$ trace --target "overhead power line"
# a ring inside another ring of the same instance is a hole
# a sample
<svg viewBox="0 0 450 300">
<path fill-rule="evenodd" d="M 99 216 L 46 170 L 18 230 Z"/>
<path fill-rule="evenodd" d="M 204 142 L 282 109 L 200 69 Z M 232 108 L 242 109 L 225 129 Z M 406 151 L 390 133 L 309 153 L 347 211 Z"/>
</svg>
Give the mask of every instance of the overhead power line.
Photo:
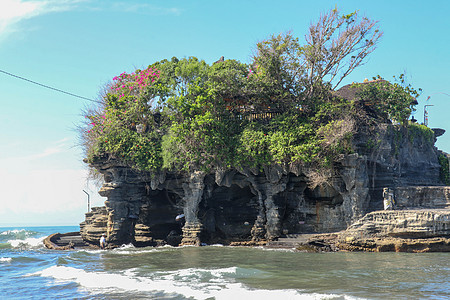
<svg viewBox="0 0 450 300">
<path fill-rule="evenodd" d="M 88 98 L 78 95 L 72 93 L 56 88 L 43 84 L 37 82 L 20 76 L 10 73 L 0 69 L 0 72 L 13 77 L 20 79 L 39 86 L 56 91 L 62 93 L 75 97 L 92 102 L 99 103 L 101 104 L 103 102 L 100 102 L 100 101 Z"/>
</svg>

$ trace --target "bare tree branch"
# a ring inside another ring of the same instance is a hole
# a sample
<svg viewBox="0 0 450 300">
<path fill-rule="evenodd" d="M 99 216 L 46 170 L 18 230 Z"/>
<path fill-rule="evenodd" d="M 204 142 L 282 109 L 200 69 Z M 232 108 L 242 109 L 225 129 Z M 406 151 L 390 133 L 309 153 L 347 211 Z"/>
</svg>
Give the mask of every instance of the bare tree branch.
<svg viewBox="0 0 450 300">
<path fill-rule="evenodd" d="M 308 77 L 307 81 L 312 89 L 314 82 L 325 81 L 332 83 L 332 89 L 336 88 L 342 81 L 347 76 L 357 67 L 364 64 L 364 60 L 368 54 L 374 51 L 378 42 L 382 35 L 377 22 L 364 17 L 358 19 L 358 11 L 347 15 L 341 16 L 338 10 L 334 9 L 320 17 L 318 23 L 310 25 L 309 33 L 306 37 L 307 44 L 304 48 L 303 57 L 307 70 Z"/>
</svg>

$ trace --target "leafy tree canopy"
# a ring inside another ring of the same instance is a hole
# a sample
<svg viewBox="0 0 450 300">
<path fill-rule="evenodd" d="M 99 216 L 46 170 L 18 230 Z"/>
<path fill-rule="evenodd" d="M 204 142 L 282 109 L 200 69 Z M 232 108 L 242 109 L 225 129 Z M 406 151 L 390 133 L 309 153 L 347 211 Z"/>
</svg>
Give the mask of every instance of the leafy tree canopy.
<svg viewBox="0 0 450 300">
<path fill-rule="evenodd" d="M 353 102 L 334 96 L 331 87 L 357 67 L 374 48 L 381 36 L 375 22 L 366 18 L 358 19 L 357 13 L 341 16 L 335 9 L 320 18 L 317 24 L 312 25 L 305 46 L 290 33 L 275 35 L 257 44 L 255 54 L 250 65 L 234 60 L 219 61 L 211 65 L 195 57 L 157 61 L 145 69 L 119 75 L 108 85 L 102 98 L 103 106 L 86 112 L 86 123 L 81 132 L 89 163 L 94 163 L 99 160 L 116 159 L 138 170 L 154 172 L 164 169 L 179 171 L 203 170 L 207 171 L 216 168 L 259 168 L 271 164 L 312 164 L 320 168 L 329 167 L 337 156 L 353 151 L 351 141 L 354 132 L 357 108 Z M 404 120 L 410 115 L 410 103 L 415 91 L 409 86 L 382 83 L 361 90 L 360 97 L 367 100 L 378 99 L 377 112 L 397 120 Z"/>
</svg>

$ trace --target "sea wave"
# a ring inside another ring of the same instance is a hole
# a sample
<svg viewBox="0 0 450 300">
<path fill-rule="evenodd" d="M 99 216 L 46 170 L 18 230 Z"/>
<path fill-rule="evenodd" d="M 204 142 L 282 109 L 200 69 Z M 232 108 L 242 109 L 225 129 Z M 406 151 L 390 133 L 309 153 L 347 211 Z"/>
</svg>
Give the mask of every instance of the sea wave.
<svg viewBox="0 0 450 300">
<path fill-rule="evenodd" d="M 40 234 L 36 231 L 24 229 L 11 229 L 5 230 L 0 232 L 0 249 L 16 248 L 21 249 L 34 249 L 43 247 L 43 241 L 44 237 L 39 237 Z"/>
<path fill-rule="evenodd" d="M 78 252 L 85 253 L 94 254 L 98 254 L 103 253 L 119 255 L 138 254 L 156 252 L 165 247 L 152 247 L 138 248 L 136 247 L 131 244 L 125 244 L 120 247 L 111 250 L 105 249 L 78 249 Z M 175 248 L 171 246 L 170 246 L 170 248 Z"/>
<path fill-rule="evenodd" d="M 5 230 L 0 232 L 0 241 L 2 241 L 14 239 L 22 239 L 22 240 L 35 235 L 38 233 L 35 231 L 23 229 L 13 229 L 11 230 Z"/>
<path fill-rule="evenodd" d="M 162 252 L 171 251 L 176 251 L 182 248 L 178 247 L 174 247 L 169 245 L 163 245 L 165 246 L 155 247 L 146 247 L 142 248 L 130 247 L 125 247 L 117 248 L 112 251 L 112 253 L 120 255 L 126 255 L 130 254 L 133 255 L 137 254 L 154 253 L 158 252 L 158 253 Z"/>
<path fill-rule="evenodd" d="M 16 234 L 20 232 L 24 232 L 27 230 L 23 229 L 16 229 L 12 230 L 8 230 L 0 232 L 0 235 L 3 235 Z"/>
<path fill-rule="evenodd" d="M 30 238 L 22 239 L 8 240 L 7 243 L 11 245 L 12 248 L 25 249 L 29 249 L 44 248 L 43 242 L 44 238 L 45 237 L 41 237 L 39 238 Z"/>
<path fill-rule="evenodd" d="M 0 263 L 9 263 L 13 260 L 12 259 L 11 257 L 0 257 Z"/>
<path fill-rule="evenodd" d="M 247 270 L 236 267 L 217 269 L 199 269 L 191 268 L 165 272 L 161 271 L 150 273 L 143 273 L 137 269 L 130 269 L 121 273 L 93 272 L 66 266 L 53 266 L 28 276 L 53 277 L 56 281 L 75 282 L 93 294 L 124 293 L 131 292 L 146 293 L 150 297 L 163 294 L 167 297 L 182 297 L 198 299 L 230 299 L 234 298 L 245 299 L 272 299 L 276 298 L 293 299 L 356 299 L 345 295 L 306 293 L 301 290 L 289 289 L 280 290 L 254 289 L 236 281 L 235 278 L 243 275 Z"/>
</svg>

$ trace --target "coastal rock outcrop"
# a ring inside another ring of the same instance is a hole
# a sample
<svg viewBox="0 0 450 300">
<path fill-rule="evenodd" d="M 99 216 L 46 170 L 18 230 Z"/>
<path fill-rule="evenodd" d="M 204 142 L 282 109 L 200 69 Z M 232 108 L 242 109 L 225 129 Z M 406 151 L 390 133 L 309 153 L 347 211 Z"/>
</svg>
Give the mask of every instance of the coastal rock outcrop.
<svg viewBox="0 0 450 300">
<path fill-rule="evenodd" d="M 338 236 L 336 246 L 339 250 L 385 252 L 385 251 L 408 252 L 415 252 L 450 251 L 450 210 L 439 210 L 410 210 L 388 211 L 378 211 L 369 213 Z"/>
<path fill-rule="evenodd" d="M 346 239 L 350 240 L 353 238 L 369 238 L 384 237 L 388 236 L 392 237 L 409 238 L 427 238 L 443 236 L 450 236 L 450 210 L 399 210 L 397 211 L 378 211 L 369 213 L 348 228 L 341 236 Z"/>
<path fill-rule="evenodd" d="M 357 236 L 373 227 L 391 237 L 393 233 L 406 235 L 408 229 L 428 228 L 437 220 L 436 214 L 426 213 L 413 215 L 424 222 L 416 226 L 406 211 L 396 212 L 375 212 L 383 209 L 384 189 L 392 190 L 398 208 L 439 208 L 444 209 L 449 207 L 449 188 L 443 186 L 439 179 L 438 153 L 433 141 L 391 125 L 382 124 L 374 128 L 361 128 L 354 140 L 356 152 L 339 158 L 334 163 L 334 172 L 324 181 L 312 185 L 312 171 L 307 165 L 267 166 L 262 170 L 244 169 L 222 169 L 207 173 L 202 172 L 184 173 L 163 172 L 152 175 L 136 171 L 114 159 L 99 160 L 91 165 L 103 174 L 105 182 L 99 193 L 107 198 L 104 208 L 94 208 L 92 212 L 86 214 L 86 220 L 81 225 L 81 234 L 88 243 L 96 244 L 102 233 L 107 233 L 107 241 L 113 247 L 129 243 L 139 246 L 174 245 L 199 245 L 203 243 L 256 244 L 291 234 L 336 232 L 351 228 L 347 236 L 339 241 L 347 241 L 347 237 Z M 442 225 L 440 236 L 448 229 L 445 214 L 441 213 Z M 365 228 L 358 231 L 357 224 Z"/>
<path fill-rule="evenodd" d="M 108 215 L 105 206 L 101 207 L 92 207 L 91 211 L 85 214 L 85 221 L 80 224 L 80 233 L 83 240 L 93 245 L 98 245 L 101 235 L 107 232 L 108 219 Z"/>
<path fill-rule="evenodd" d="M 407 210 L 389 210 L 372 212 L 367 214 L 344 231 L 333 233 L 292 235 L 274 242 L 269 242 L 267 246 L 273 248 L 294 248 L 300 251 L 312 252 L 333 251 L 355 251 L 378 252 L 450 252 L 450 209 L 409 209 Z"/>
</svg>

